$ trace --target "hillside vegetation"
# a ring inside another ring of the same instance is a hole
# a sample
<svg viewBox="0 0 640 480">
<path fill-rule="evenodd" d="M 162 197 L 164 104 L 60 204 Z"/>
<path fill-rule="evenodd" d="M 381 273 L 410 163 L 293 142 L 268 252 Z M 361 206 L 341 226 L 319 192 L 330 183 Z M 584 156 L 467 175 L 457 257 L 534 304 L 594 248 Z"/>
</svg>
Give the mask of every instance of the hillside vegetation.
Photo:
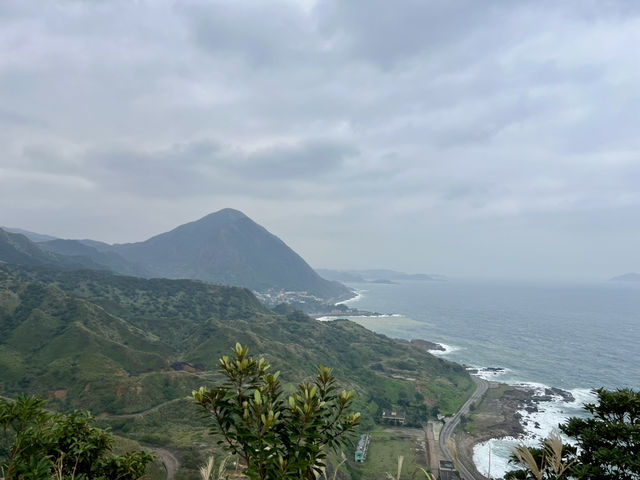
<svg viewBox="0 0 640 480">
<path fill-rule="evenodd" d="M 249 346 L 253 352 L 263 353 L 276 370 L 283 370 L 283 377 L 297 382 L 313 375 L 316 364 L 331 365 L 340 383 L 357 391 L 357 408 L 362 412 L 365 429 L 378 419 L 382 409 L 397 406 L 406 410 L 412 422 L 424 421 L 437 408 L 444 412 L 455 411 L 474 389 L 473 381 L 461 366 L 435 357 L 421 349 L 374 333 L 346 319 L 322 323 L 298 311 L 279 316 L 261 304 L 249 290 L 188 280 L 148 279 L 121 276 L 99 271 L 65 271 L 1 264 L 0 272 L 0 394 L 13 396 L 19 393 L 37 394 L 50 400 L 49 405 L 57 409 L 88 408 L 105 418 L 116 431 L 149 444 L 180 449 L 192 444 L 203 434 L 191 405 L 184 398 L 199 385 L 211 385 L 217 378 L 217 359 L 237 342 Z"/>
</svg>

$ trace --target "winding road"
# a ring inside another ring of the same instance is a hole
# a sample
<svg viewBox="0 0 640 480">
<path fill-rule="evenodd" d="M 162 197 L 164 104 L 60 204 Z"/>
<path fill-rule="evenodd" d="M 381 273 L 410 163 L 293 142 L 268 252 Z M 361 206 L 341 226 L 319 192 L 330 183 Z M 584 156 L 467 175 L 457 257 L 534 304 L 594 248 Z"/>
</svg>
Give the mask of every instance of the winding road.
<svg viewBox="0 0 640 480">
<path fill-rule="evenodd" d="M 155 455 L 160 458 L 164 466 L 166 473 L 166 480 L 175 480 L 175 475 L 180 465 L 178 460 L 172 453 L 167 450 L 162 449 L 158 449 L 154 451 Z"/>
<path fill-rule="evenodd" d="M 166 472 L 166 480 L 174 480 L 176 473 L 180 466 L 180 462 L 170 451 L 163 449 L 158 449 L 151 447 L 143 447 L 146 449 L 150 450 L 161 460 Z M 177 398 L 157 405 L 146 410 L 135 413 L 125 414 L 118 414 L 106 415 L 102 418 L 109 419 L 143 418 L 146 415 L 154 412 L 167 405 L 183 400 L 183 398 Z"/>
<path fill-rule="evenodd" d="M 487 381 L 477 377 L 471 376 L 478 386 L 475 391 L 454 416 L 446 420 L 445 424 L 440 433 L 439 440 L 440 448 L 443 454 L 448 460 L 453 461 L 453 457 L 448 449 L 448 441 L 459 423 L 463 415 L 469 412 L 471 404 L 480 399 L 486 392 L 489 385 Z M 480 476 L 470 471 L 460 462 L 456 460 L 456 465 L 461 475 L 464 480 L 485 480 L 485 476 Z"/>
</svg>

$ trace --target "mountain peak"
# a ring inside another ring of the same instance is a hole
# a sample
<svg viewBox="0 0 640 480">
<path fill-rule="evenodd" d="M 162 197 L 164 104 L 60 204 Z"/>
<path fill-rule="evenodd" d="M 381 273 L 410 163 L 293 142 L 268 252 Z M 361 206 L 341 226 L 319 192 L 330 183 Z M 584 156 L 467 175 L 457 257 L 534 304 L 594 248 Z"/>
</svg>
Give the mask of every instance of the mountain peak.
<svg viewBox="0 0 640 480">
<path fill-rule="evenodd" d="M 344 298 L 350 291 L 341 284 L 330 282 L 322 278 L 297 254 L 280 239 L 252 220 L 239 210 L 225 208 L 192 222 L 179 226 L 168 232 L 157 235 L 144 242 L 114 245 L 112 250 L 131 262 L 139 263 L 153 276 L 172 278 L 186 278 L 246 287 L 259 292 L 265 292 L 270 290 L 305 292 L 318 298 L 331 299 Z"/>
<path fill-rule="evenodd" d="M 240 219 L 249 218 L 242 212 L 238 210 L 230 208 L 225 208 L 215 212 L 211 213 L 200 219 L 199 221 L 215 217 L 233 219 Z"/>
</svg>

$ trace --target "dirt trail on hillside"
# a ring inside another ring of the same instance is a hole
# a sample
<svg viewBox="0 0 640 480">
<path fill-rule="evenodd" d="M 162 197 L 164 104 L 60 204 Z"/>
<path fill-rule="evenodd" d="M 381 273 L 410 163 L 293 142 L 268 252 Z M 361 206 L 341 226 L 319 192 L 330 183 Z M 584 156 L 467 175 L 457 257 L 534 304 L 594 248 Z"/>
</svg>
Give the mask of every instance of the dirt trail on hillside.
<svg viewBox="0 0 640 480">
<path fill-rule="evenodd" d="M 107 419 L 120 419 L 131 418 L 142 417 L 150 413 L 152 413 L 165 406 L 169 404 L 183 400 L 183 398 L 176 399 L 170 400 L 157 405 L 146 410 L 134 413 L 126 414 L 108 414 L 103 416 L 102 418 Z"/>
</svg>

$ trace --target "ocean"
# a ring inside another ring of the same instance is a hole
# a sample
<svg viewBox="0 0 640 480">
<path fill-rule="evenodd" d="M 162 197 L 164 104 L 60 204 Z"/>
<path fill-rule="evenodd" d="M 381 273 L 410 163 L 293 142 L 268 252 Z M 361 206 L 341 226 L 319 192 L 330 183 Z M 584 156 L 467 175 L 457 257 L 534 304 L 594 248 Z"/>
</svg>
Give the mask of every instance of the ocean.
<svg viewBox="0 0 640 480">
<path fill-rule="evenodd" d="M 525 439 L 495 439 L 475 447 L 474 460 L 480 472 L 487 474 L 491 449 L 491 475 L 498 478 L 506 472 L 510 448 L 516 441 L 534 445 L 569 416 L 585 414 L 581 405 L 595 399 L 591 389 L 602 387 L 611 389 L 627 387 L 640 390 L 640 283 L 611 282 L 587 284 L 448 280 L 441 282 L 421 282 L 386 284 L 350 284 L 360 295 L 345 303 L 354 308 L 382 313 L 379 317 L 348 317 L 374 331 L 396 338 L 412 339 L 419 338 L 439 343 L 446 347 L 443 357 L 472 367 L 502 367 L 501 373 L 488 375 L 493 379 L 510 384 L 525 384 L 543 391 L 546 386 L 558 387 L 571 392 L 576 401 L 567 404 L 559 398 L 541 405 L 538 413 L 525 413 L 527 435 Z"/>
</svg>

